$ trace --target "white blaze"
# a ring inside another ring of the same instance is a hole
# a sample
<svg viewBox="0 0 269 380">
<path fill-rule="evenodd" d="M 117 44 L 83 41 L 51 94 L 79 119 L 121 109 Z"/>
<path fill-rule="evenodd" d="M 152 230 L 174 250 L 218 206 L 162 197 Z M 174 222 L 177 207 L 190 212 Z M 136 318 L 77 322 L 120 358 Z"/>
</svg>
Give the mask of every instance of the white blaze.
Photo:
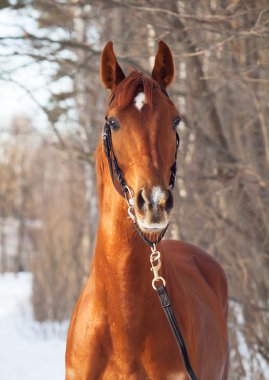
<svg viewBox="0 0 269 380">
<path fill-rule="evenodd" d="M 161 198 L 162 198 L 166 199 L 165 194 L 165 192 L 158 186 L 154 186 L 152 190 L 152 198 L 153 204 L 158 204 Z"/>
<path fill-rule="evenodd" d="M 145 103 L 145 94 L 142 92 L 138 93 L 137 95 L 134 99 L 135 106 L 136 106 L 139 111 L 140 111 Z"/>
</svg>

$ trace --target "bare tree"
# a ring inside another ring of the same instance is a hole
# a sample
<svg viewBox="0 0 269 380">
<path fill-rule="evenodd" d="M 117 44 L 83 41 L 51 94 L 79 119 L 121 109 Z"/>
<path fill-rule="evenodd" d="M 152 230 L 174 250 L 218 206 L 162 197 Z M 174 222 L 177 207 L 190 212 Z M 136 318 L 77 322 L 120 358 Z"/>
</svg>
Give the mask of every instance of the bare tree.
<svg viewBox="0 0 269 380">
<path fill-rule="evenodd" d="M 268 53 L 268 5 L 266 0 L 182 1 L 93 1 L 66 2 L 37 0 L 26 3 L 5 4 L 17 12 L 27 12 L 39 24 L 39 30 L 22 29 L 18 35 L 0 38 L 0 43 L 10 46 L 10 57 L 25 55 L 28 60 L 25 64 L 52 65 L 50 103 L 40 105 L 54 133 L 59 150 L 56 161 L 60 164 L 61 151 L 66 152 L 67 165 L 79 165 L 81 195 L 86 201 L 88 237 L 92 246 L 96 222 L 96 197 L 92 197 L 94 186 L 93 153 L 102 125 L 105 106 L 105 96 L 99 84 L 99 58 L 101 47 L 111 38 L 126 70 L 132 65 L 150 74 L 149 64 L 160 39 L 165 39 L 174 51 L 177 74 L 174 85 L 169 92 L 182 113 L 181 144 L 176 194 L 178 207 L 171 228 L 171 237 L 187 240 L 205 248 L 221 262 L 229 278 L 230 300 L 231 379 L 253 378 L 265 380 L 264 367 L 268 361 L 268 264 L 269 242 L 269 202 Z M 65 243 L 69 232 L 61 239 L 52 238 L 57 229 L 53 221 L 55 217 L 52 210 L 46 221 L 46 233 L 33 235 L 33 240 L 45 258 L 49 251 L 50 265 L 60 268 L 62 257 L 66 257 Z M 64 227 L 65 232 L 73 229 L 78 240 L 82 229 L 81 220 L 85 220 L 85 214 L 75 214 L 74 224 Z M 76 256 L 70 255 L 70 266 L 75 279 L 75 272 L 80 273 L 80 264 L 76 265 Z M 7 68 L 0 74 L 3 80 L 15 80 Z M 82 268 L 89 258 L 81 248 Z M 37 99 L 26 84 L 21 85 L 30 96 Z M 55 310 L 52 315 L 61 319 L 68 309 L 60 314 Z M 50 281 L 61 281 L 55 273 Z M 41 319 L 51 314 L 43 311 Z M 76 253 L 76 244 L 69 242 Z M 61 86 L 62 81 L 67 81 L 68 85 Z M 61 205 L 59 213 L 65 208 Z M 36 278 L 41 282 L 40 274 Z"/>
</svg>

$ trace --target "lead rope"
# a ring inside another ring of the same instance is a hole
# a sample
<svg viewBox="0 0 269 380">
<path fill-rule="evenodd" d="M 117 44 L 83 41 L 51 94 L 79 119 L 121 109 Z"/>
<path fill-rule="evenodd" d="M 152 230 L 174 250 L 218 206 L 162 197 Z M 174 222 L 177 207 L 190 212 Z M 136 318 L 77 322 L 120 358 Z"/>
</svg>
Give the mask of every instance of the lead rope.
<svg viewBox="0 0 269 380">
<path fill-rule="evenodd" d="M 188 376 L 190 380 L 198 380 L 191 366 L 188 355 L 186 346 L 183 337 L 172 308 L 170 300 L 168 294 L 166 290 L 166 282 L 164 278 L 158 274 L 161 267 L 161 255 L 156 246 L 158 242 L 159 243 L 167 229 L 168 225 L 166 228 L 155 242 L 152 242 L 146 238 L 143 234 L 139 233 L 140 236 L 146 244 L 150 246 L 151 250 L 150 260 L 151 266 L 150 270 L 154 273 L 153 274 L 152 286 L 158 295 L 159 300 L 167 318 L 174 337 L 182 357 L 185 368 Z M 126 189 L 125 196 L 128 206 L 128 216 L 132 221 L 135 227 L 138 232 L 141 231 L 137 225 L 136 218 L 134 211 L 134 202 L 132 197 L 132 193 L 129 187 L 126 184 Z M 156 283 L 161 282 L 161 285 L 157 286 Z"/>
</svg>

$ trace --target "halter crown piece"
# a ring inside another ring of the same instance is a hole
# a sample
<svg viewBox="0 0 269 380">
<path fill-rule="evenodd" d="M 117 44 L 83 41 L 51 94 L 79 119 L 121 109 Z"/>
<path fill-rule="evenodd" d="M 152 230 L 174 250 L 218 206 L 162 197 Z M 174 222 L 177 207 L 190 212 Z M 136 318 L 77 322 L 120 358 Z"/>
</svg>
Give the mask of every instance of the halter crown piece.
<svg viewBox="0 0 269 380">
<path fill-rule="evenodd" d="M 115 188 L 119 193 L 115 177 L 116 177 L 121 189 L 122 194 L 125 198 L 128 204 L 128 214 L 137 232 L 144 242 L 151 247 L 151 253 L 150 257 L 151 269 L 154 277 L 152 281 L 152 286 L 157 293 L 161 304 L 168 320 L 172 332 L 179 349 L 187 373 L 190 380 L 198 380 L 191 366 L 188 356 L 187 350 L 178 324 L 171 305 L 165 286 L 166 284 L 165 279 L 157 273 L 161 267 L 161 260 L 160 253 L 156 247 L 163 237 L 167 230 L 168 226 L 162 231 L 156 241 L 151 241 L 143 234 L 136 221 L 136 217 L 134 211 L 133 193 L 126 183 L 119 166 L 113 149 L 111 131 L 112 127 L 107 117 L 105 117 L 105 120 L 103 132 L 103 143 L 104 149 L 108 162 L 110 173 Z M 176 145 L 175 160 L 170 170 L 171 171 L 169 183 L 169 188 L 173 189 L 175 184 L 177 168 L 176 160 L 180 140 L 177 131 L 176 134 Z M 157 286 L 156 283 L 162 284 Z"/>
</svg>

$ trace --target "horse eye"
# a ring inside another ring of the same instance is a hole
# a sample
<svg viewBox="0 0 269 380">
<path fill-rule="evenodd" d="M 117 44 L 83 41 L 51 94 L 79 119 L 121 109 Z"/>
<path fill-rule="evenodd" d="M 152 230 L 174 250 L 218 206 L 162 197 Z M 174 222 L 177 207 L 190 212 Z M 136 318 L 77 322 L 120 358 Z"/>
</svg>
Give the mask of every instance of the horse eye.
<svg viewBox="0 0 269 380">
<path fill-rule="evenodd" d="M 173 122 L 173 127 L 175 130 L 178 126 L 181 120 L 180 116 L 179 118 L 178 116 Z"/>
<path fill-rule="evenodd" d="M 119 129 L 119 125 L 117 121 L 113 118 L 109 118 L 109 120 L 108 120 L 112 130 L 114 130 L 114 131 Z"/>
</svg>

